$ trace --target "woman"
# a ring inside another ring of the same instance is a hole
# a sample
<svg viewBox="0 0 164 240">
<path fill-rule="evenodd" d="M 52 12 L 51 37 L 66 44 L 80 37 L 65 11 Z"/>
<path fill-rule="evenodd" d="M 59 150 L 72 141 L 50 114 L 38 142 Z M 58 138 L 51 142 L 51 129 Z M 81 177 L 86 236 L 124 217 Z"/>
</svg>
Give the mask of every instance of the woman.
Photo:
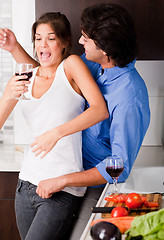
<svg viewBox="0 0 164 240">
<path fill-rule="evenodd" d="M 54 194 L 52 193 L 50 198 L 46 198 L 45 192 L 38 187 L 42 180 L 49 179 L 68 173 L 82 171 L 81 142 L 81 130 L 85 129 L 108 117 L 108 114 L 105 102 L 96 84 L 89 71 L 81 59 L 77 56 L 73 55 L 69 55 L 71 44 L 71 32 L 69 22 L 64 14 L 59 13 L 47 13 L 41 16 L 39 20 L 34 23 L 32 28 L 32 32 L 35 51 L 40 64 L 40 66 L 34 69 L 33 75 L 28 93 L 27 90 L 26 81 L 18 81 L 23 76 L 13 76 L 8 83 L 0 102 L 0 126 L 1 128 L 17 102 L 14 97 L 19 97 L 22 93 L 27 92 L 31 99 L 30 101 L 22 101 L 21 106 L 23 114 L 27 122 L 30 127 L 34 137 L 33 143 L 26 149 L 19 177 L 16 193 L 15 207 L 17 223 L 21 238 L 27 240 L 64 239 L 63 237 L 72 222 L 73 216 L 78 207 L 80 198 L 85 194 L 85 188 L 66 187 L 61 191 Z M 89 103 L 90 107 L 84 111 L 85 103 L 85 98 Z"/>
</svg>

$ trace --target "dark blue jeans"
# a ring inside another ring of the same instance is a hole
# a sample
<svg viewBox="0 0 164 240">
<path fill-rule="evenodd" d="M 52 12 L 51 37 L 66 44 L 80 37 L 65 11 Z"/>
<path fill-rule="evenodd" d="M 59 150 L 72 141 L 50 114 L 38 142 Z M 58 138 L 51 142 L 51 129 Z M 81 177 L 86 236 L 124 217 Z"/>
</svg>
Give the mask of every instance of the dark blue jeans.
<svg viewBox="0 0 164 240">
<path fill-rule="evenodd" d="M 22 240 L 55 240 L 68 239 L 65 235 L 69 229 L 75 217 L 80 206 L 81 198 L 72 195 L 68 193 L 63 191 L 54 193 L 52 197 L 48 199 L 42 199 L 36 192 L 36 186 L 26 181 L 18 180 L 17 188 L 16 191 L 15 204 L 16 220 L 20 235 Z"/>
</svg>

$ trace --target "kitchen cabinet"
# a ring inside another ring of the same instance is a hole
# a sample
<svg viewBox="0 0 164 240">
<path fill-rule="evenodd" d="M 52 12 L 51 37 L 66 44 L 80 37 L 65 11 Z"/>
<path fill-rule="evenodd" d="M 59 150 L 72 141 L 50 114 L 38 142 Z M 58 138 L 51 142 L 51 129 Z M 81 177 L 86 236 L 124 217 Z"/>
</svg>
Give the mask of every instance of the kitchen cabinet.
<svg viewBox="0 0 164 240">
<path fill-rule="evenodd" d="M 138 60 L 164 60 L 164 49 L 163 45 L 164 33 L 163 21 L 164 1 L 160 0 L 152 1 L 154 0 L 144 0 L 140 1 L 136 0 L 105 0 L 82 0 L 84 1 L 70 0 L 36 0 L 35 3 L 36 18 L 40 17 L 43 13 L 51 11 L 59 11 L 65 14 L 68 18 L 71 24 L 72 30 L 73 39 L 73 43 L 72 52 L 78 54 L 83 53 L 83 47 L 77 42 L 81 34 L 80 27 L 80 17 L 83 9 L 89 6 L 99 3 L 107 2 L 118 4 L 126 8 L 134 20 L 136 27 L 139 48 L 138 55 Z"/>
<path fill-rule="evenodd" d="M 15 191 L 17 183 L 18 176 L 18 172 L 0 172 L 0 240 L 12 240 L 10 239 L 16 240 L 20 240 L 19 234 L 18 231 L 16 224 L 15 214 L 14 207 Z"/>
</svg>

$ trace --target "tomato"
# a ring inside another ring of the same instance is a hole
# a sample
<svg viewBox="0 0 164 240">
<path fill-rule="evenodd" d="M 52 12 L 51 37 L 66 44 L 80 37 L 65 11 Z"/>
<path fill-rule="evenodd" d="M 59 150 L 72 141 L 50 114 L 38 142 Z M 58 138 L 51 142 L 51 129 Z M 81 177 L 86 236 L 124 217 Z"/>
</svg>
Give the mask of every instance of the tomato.
<svg viewBox="0 0 164 240">
<path fill-rule="evenodd" d="M 126 198 L 126 196 L 124 195 L 120 195 L 122 194 L 116 196 L 110 195 L 107 197 L 105 197 L 105 200 L 109 202 L 111 201 L 115 203 L 124 203 Z"/>
<path fill-rule="evenodd" d="M 141 196 L 139 194 L 135 193 L 131 193 L 129 194 L 128 194 L 126 199 L 125 202 L 128 208 L 137 208 L 141 206 L 143 202 Z"/>
<path fill-rule="evenodd" d="M 142 196 L 141 197 L 143 204 L 146 200 L 146 197 Z"/>
<path fill-rule="evenodd" d="M 124 195 L 117 195 L 114 200 L 115 203 L 124 203 L 125 202 L 126 196 Z"/>
<path fill-rule="evenodd" d="M 145 201 L 144 204 L 146 207 L 151 208 L 155 207 L 159 207 L 159 203 L 157 202 L 153 202 Z"/>
<path fill-rule="evenodd" d="M 105 196 L 105 200 L 109 202 L 111 201 L 115 202 L 115 196 L 110 195 L 112 196 L 108 195 L 110 196 L 106 197 Z"/>
<path fill-rule="evenodd" d="M 128 211 L 123 207 L 115 207 L 111 212 L 111 217 L 113 218 L 117 217 L 121 217 L 128 216 Z"/>
</svg>

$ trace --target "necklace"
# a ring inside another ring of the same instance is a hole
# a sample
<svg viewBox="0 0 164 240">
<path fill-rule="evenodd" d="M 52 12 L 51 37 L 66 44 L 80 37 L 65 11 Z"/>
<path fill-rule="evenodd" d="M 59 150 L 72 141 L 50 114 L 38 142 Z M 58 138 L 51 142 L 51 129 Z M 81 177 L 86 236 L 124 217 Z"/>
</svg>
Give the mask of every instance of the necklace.
<svg viewBox="0 0 164 240">
<path fill-rule="evenodd" d="M 54 78 L 58 67 L 57 65 L 56 70 L 55 68 L 52 72 L 52 69 L 50 72 L 47 68 L 47 71 L 43 71 L 39 68 L 37 72 L 36 77 L 38 77 L 47 80 L 45 79 L 49 79 Z"/>
</svg>

